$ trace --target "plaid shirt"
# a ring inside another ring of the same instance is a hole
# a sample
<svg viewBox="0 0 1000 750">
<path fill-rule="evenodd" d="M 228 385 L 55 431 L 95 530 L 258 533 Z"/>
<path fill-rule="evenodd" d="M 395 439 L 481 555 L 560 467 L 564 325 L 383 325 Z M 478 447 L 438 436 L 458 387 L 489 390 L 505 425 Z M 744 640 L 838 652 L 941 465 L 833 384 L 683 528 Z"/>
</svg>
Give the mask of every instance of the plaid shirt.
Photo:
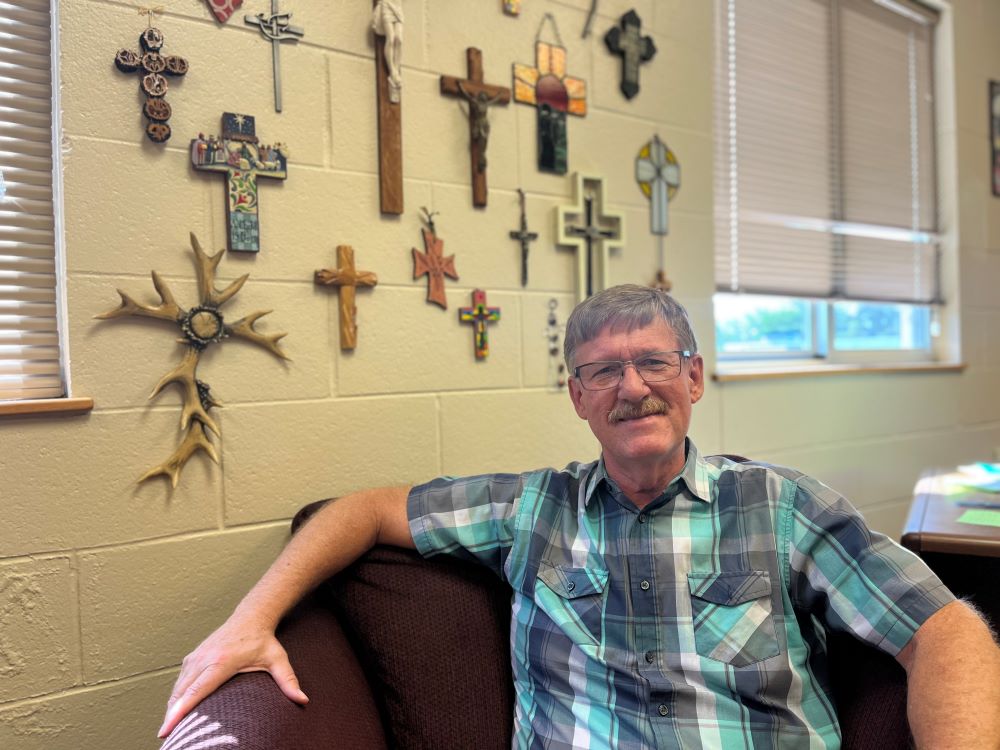
<svg viewBox="0 0 1000 750">
<path fill-rule="evenodd" d="M 488 565 L 514 588 L 511 639 L 516 698 L 513 748 L 572 748 L 839 748 L 840 732 L 826 676 L 824 627 L 846 631 L 895 656 L 926 618 L 954 597 L 919 559 L 884 536 L 869 531 L 860 515 L 846 500 L 816 480 L 785 468 L 702 456 L 689 440 L 686 465 L 661 496 L 639 512 L 606 473 L 603 461 L 524 473 L 435 480 L 412 490 L 408 503 L 411 535 L 423 555 L 450 554 Z"/>
</svg>

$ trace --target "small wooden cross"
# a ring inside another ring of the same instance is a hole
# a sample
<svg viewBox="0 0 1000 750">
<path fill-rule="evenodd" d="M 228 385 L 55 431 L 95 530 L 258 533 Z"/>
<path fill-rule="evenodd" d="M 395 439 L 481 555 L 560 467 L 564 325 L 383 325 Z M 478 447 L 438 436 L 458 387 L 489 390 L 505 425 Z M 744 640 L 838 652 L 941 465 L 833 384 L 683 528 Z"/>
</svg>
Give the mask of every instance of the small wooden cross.
<svg viewBox="0 0 1000 750">
<path fill-rule="evenodd" d="M 459 278 L 455 269 L 454 255 L 443 257 L 443 240 L 437 237 L 433 220 L 433 213 L 429 212 L 426 208 L 422 208 L 428 228 L 422 228 L 422 234 L 426 252 L 421 252 L 412 247 L 414 265 L 413 276 L 414 281 L 424 275 L 428 276 L 428 284 L 427 301 L 439 305 L 442 309 L 447 309 L 447 303 L 444 284 L 444 275 L 454 280 Z"/>
<path fill-rule="evenodd" d="M 232 251 L 259 252 L 259 214 L 257 178 L 287 179 L 287 157 L 281 144 L 260 146 L 255 131 L 254 116 L 225 112 L 222 117 L 222 137 L 200 135 L 191 141 L 190 158 L 195 170 L 227 174 L 227 204 L 228 248 Z"/>
<path fill-rule="evenodd" d="M 620 27 L 612 27 L 605 36 L 605 43 L 610 51 L 622 56 L 622 74 L 620 89 L 627 99 L 633 98 L 639 91 L 639 65 L 653 58 L 657 50 L 653 39 L 649 36 L 641 36 L 641 19 L 633 9 L 620 18 Z"/>
<path fill-rule="evenodd" d="M 530 243 L 538 238 L 538 233 L 534 232 L 529 232 L 527 226 L 525 206 L 525 195 L 522 189 L 518 188 L 520 207 L 520 226 L 519 230 L 511 230 L 509 233 L 510 238 L 519 241 L 521 249 L 521 282 L 522 286 L 526 286 L 528 282 L 528 256 L 530 248 Z"/>
<path fill-rule="evenodd" d="M 472 306 L 459 308 L 459 321 L 474 324 L 474 337 L 475 355 L 477 359 L 485 359 L 489 353 L 489 347 L 487 331 L 487 323 L 499 321 L 501 313 L 500 308 L 487 306 L 485 290 L 474 289 L 472 293 Z"/>
<path fill-rule="evenodd" d="M 280 66 L 280 43 L 285 42 L 297 42 L 304 34 L 304 29 L 290 25 L 291 12 L 279 13 L 278 6 L 279 0 L 271 0 L 271 15 L 266 17 L 264 13 L 258 13 L 254 15 L 245 15 L 244 22 L 258 27 L 263 37 L 272 43 L 272 52 L 275 110 L 280 113 L 282 109 Z"/>
<path fill-rule="evenodd" d="M 145 130 L 147 136 L 152 142 L 163 143 L 171 137 L 171 131 L 168 121 L 171 115 L 171 106 L 164 100 L 169 86 L 165 76 L 180 77 L 185 75 L 189 68 L 188 63 L 183 57 L 172 55 L 164 56 L 160 53 L 164 40 L 162 32 L 158 29 L 149 25 L 139 37 L 140 50 L 119 49 L 115 58 L 115 65 L 121 72 L 128 73 L 138 72 L 141 77 L 140 88 L 146 98 L 143 107 L 143 113 L 148 121 Z M 153 11 L 147 9 L 151 19 Z"/>
<path fill-rule="evenodd" d="M 557 244 L 571 246 L 576 249 L 577 265 L 577 297 L 580 301 L 608 287 L 608 277 L 609 253 L 612 248 L 622 248 L 625 243 L 625 225 L 623 213 L 607 211 L 603 178 L 576 173 L 575 178 L 574 205 L 556 207 L 557 231 Z M 582 221 L 582 224 L 571 224 L 572 221 Z"/>
<path fill-rule="evenodd" d="M 394 97 L 390 91 L 390 83 L 386 59 L 386 37 L 375 33 L 375 49 L 377 108 L 377 121 L 379 153 L 380 212 L 390 214 L 403 214 L 403 191 L 401 128 L 401 100 L 397 90 Z M 373 0 L 373 9 L 379 5 L 380 0 Z"/>
<path fill-rule="evenodd" d="M 486 152 L 490 126 L 488 119 L 488 107 L 495 105 L 507 105 L 510 101 L 511 89 L 484 83 L 482 52 L 476 48 L 470 47 L 466 49 L 467 59 L 467 80 L 445 75 L 440 76 L 440 94 L 463 97 L 469 105 L 470 149 L 470 159 L 474 206 L 483 207 L 487 205 Z"/>
<path fill-rule="evenodd" d="M 374 287 L 377 283 L 377 275 L 369 271 L 357 271 L 355 264 L 353 247 L 340 244 L 337 248 L 337 269 L 323 269 L 315 271 L 315 281 L 320 284 L 339 287 L 339 310 L 340 344 L 341 350 L 354 350 L 357 344 L 357 309 L 355 303 L 356 287 Z"/>
</svg>

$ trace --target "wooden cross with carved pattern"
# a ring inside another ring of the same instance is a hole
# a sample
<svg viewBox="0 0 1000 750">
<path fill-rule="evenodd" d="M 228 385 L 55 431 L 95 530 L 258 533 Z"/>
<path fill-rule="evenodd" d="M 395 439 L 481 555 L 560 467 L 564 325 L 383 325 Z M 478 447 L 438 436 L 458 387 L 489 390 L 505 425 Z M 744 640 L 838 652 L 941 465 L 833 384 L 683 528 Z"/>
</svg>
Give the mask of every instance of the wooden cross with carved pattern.
<svg viewBox="0 0 1000 750">
<path fill-rule="evenodd" d="M 470 133 L 470 157 L 473 198 L 473 205 L 477 207 L 487 206 L 486 151 L 489 133 L 488 108 L 497 105 L 506 105 L 510 102 L 511 90 L 505 87 L 484 83 L 482 52 L 476 48 L 470 47 L 466 49 L 467 59 L 467 80 L 445 75 L 440 76 L 440 91 L 442 95 L 449 95 L 464 98 L 469 106 L 468 114 Z"/>
<path fill-rule="evenodd" d="M 453 255 L 447 257 L 443 256 L 443 240 L 437 237 L 433 217 L 433 213 L 422 207 L 428 227 L 421 229 L 426 252 L 421 252 L 412 247 L 414 265 L 413 276 L 414 281 L 424 275 L 428 276 L 428 284 L 427 301 L 439 305 L 442 309 L 447 309 L 447 301 L 444 284 L 444 275 L 458 281 Z"/>
<path fill-rule="evenodd" d="M 347 245 L 338 245 L 337 250 L 337 269 L 323 269 L 315 271 L 315 281 L 319 284 L 339 287 L 339 311 L 340 345 L 341 350 L 354 350 L 357 344 L 357 309 L 355 303 L 356 287 L 374 287 L 377 283 L 377 275 L 369 271 L 358 271 L 355 266 L 354 249 Z"/>
<path fill-rule="evenodd" d="M 487 307 L 486 292 L 480 289 L 475 289 L 472 293 L 472 306 L 459 308 L 459 322 L 472 323 L 474 327 L 474 337 L 475 355 L 477 359 L 485 359 L 489 353 L 489 347 L 486 323 L 500 321 L 501 311 L 499 307 Z"/>
</svg>

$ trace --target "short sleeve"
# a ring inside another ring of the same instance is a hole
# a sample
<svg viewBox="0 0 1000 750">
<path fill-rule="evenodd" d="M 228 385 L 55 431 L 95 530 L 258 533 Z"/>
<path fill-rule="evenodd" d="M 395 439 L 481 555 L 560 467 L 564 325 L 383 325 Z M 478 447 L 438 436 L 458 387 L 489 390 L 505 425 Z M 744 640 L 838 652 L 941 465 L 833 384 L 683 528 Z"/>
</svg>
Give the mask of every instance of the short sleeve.
<svg viewBox="0 0 1000 750">
<path fill-rule="evenodd" d="M 418 551 L 425 557 L 441 554 L 447 554 L 485 565 L 501 577 L 513 540 L 514 518 L 523 489 L 523 476 L 512 474 L 492 474 L 462 478 L 440 478 L 413 488 L 408 496 L 407 507 L 410 531 Z"/>
<path fill-rule="evenodd" d="M 790 595 L 795 606 L 814 615 L 829 628 L 848 632 L 893 656 L 904 647 L 927 618 L 955 598 L 920 558 L 882 534 L 870 530 L 861 515 L 846 499 L 816 480 L 803 476 L 796 483 L 786 515 Z"/>
</svg>

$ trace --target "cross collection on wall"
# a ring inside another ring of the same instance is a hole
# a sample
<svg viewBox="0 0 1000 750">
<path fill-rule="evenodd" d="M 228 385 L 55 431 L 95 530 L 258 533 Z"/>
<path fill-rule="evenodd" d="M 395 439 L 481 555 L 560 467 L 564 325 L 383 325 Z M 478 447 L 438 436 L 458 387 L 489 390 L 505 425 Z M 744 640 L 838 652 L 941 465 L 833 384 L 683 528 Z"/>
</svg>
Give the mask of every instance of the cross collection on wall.
<svg viewBox="0 0 1000 750">
<path fill-rule="evenodd" d="M 534 34 L 534 64 L 512 62 L 512 87 L 485 81 L 481 49 L 466 47 L 466 76 L 440 74 L 440 93 L 453 98 L 468 120 L 468 159 L 473 208 L 486 209 L 491 117 L 511 101 L 534 107 L 537 170 L 558 176 L 569 173 L 569 116 L 587 117 L 587 82 L 569 73 L 568 54 L 554 15 L 544 12 Z M 155 270 L 152 280 L 163 301 L 159 306 L 142 305 L 121 292 L 123 306 L 98 317 L 137 315 L 175 321 L 190 348 L 181 365 L 157 384 L 154 396 L 170 383 L 179 383 L 185 396 L 181 428 L 188 431 L 174 455 L 139 480 L 164 473 L 174 485 L 186 460 L 199 449 L 218 460 L 208 433 L 219 430 L 207 411 L 217 404 L 194 373 L 201 350 L 229 335 L 249 339 L 284 357 L 276 342 L 281 335 L 267 337 L 252 330 L 259 313 L 227 326 L 217 309 L 243 285 L 246 275 L 222 292 L 214 289 L 214 273 L 223 253 L 206 256 L 192 235 L 199 277 L 200 303 L 189 311 L 179 308 Z M 271 132 L 265 142 L 257 135 L 254 115 L 223 111 L 218 135 L 204 130 L 190 140 L 189 158 L 193 171 L 225 175 L 227 248 L 235 253 L 261 252 L 258 180 L 287 180 L 290 149 Z M 368 26 L 374 48 L 379 204 L 382 215 L 404 214 L 402 129 L 404 0 L 372 0 Z M 603 177 L 579 173 L 572 175 L 573 204 L 554 208 L 557 246 L 574 247 L 578 301 L 608 286 L 612 255 L 625 245 L 625 216 L 608 208 Z M 138 8 L 147 19 L 136 49 L 120 48 L 113 60 L 118 71 L 139 75 L 146 138 L 159 145 L 170 139 L 171 105 L 167 103 L 168 78 L 179 79 L 189 72 L 186 58 L 165 53 L 164 34 L 153 23 L 160 8 Z M 304 5 L 298 0 L 270 0 L 268 13 L 253 7 L 268 0 L 204 0 L 206 13 L 212 13 L 221 28 L 254 30 L 271 43 L 274 110 L 282 113 L 281 48 L 305 38 L 305 27 L 291 24 L 293 14 L 301 24 Z M 659 269 L 654 286 L 668 289 L 662 238 L 667 234 L 668 207 L 680 187 L 680 166 L 674 153 L 655 135 L 639 151 L 635 161 L 635 178 L 650 204 L 650 233 L 658 237 Z M 336 266 L 314 272 L 317 285 L 337 287 L 341 351 L 358 347 L 357 289 L 376 286 L 376 272 L 357 270 L 353 246 L 336 245 Z M 620 92 L 627 102 L 639 95 L 639 68 L 657 52 L 652 36 L 643 35 L 641 18 L 631 9 L 602 36 L 609 66 L 614 55 L 620 56 Z M 427 302 L 447 310 L 446 278 L 458 282 L 454 253 L 446 256 L 435 222 L 438 212 L 420 206 L 422 250 L 412 247 L 413 281 L 427 277 Z M 489 352 L 488 325 L 501 321 L 500 308 L 487 306 L 487 290 L 474 287 L 471 307 L 459 307 L 458 324 L 473 324 L 475 360 L 485 360 Z M 516 207 L 518 228 L 508 232 L 520 251 L 509 257 L 519 264 L 521 287 L 529 285 L 529 252 L 540 233 L 528 229 L 527 193 L 518 187 L 516 204 L 504 201 L 504 211 Z M 556 322 L 554 298 L 549 305 L 545 337 L 553 385 L 563 386 L 567 377 L 556 346 L 563 327 Z M 522 0 L 500 0 L 491 12 L 516 23 L 522 17 Z M 584 29 L 585 38 L 596 18 L 597 2 L 592 0 Z M 241 8 L 246 12 L 241 23 L 226 24 Z M 258 54 L 248 42 L 246 57 Z"/>
</svg>

